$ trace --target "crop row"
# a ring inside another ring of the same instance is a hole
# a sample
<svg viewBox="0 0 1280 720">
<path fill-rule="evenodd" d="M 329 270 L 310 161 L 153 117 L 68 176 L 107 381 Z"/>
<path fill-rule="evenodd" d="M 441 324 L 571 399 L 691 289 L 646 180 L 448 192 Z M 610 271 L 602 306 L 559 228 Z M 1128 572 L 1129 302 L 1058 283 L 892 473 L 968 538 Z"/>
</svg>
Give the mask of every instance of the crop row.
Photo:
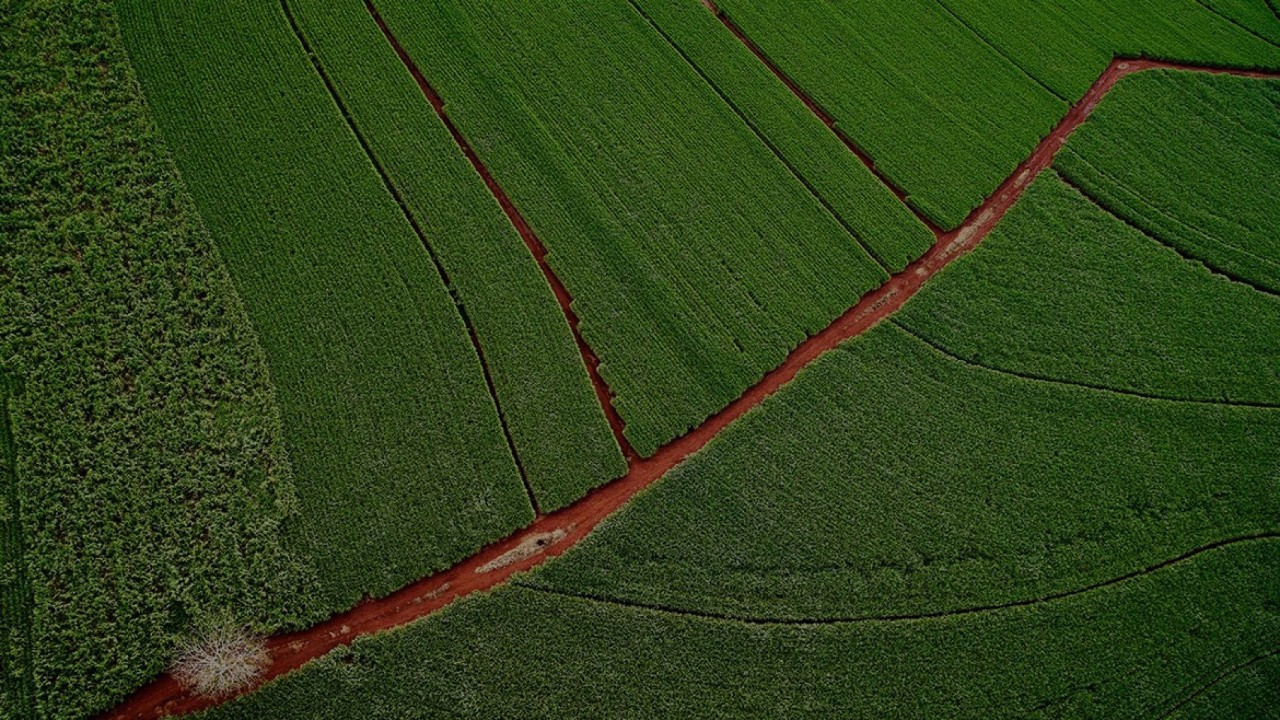
<svg viewBox="0 0 1280 720">
<path fill-rule="evenodd" d="M 1038 178 L 982 245 L 931 280 L 893 319 L 821 359 L 575 548 L 572 561 L 547 565 L 536 582 L 554 590 L 690 611 L 781 619 L 937 612 L 1044 595 L 1104 580 L 1212 540 L 1274 526 L 1280 510 L 1274 448 L 1280 437 L 1280 368 L 1280 302 L 1194 266 L 1093 205 L 1049 172 Z M 1214 402 L 1180 402 L 1139 396 L 1143 394 Z M 1269 403 L 1269 408 L 1235 406 L 1229 402 Z"/>
<path fill-rule="evenodd" d="M 30 587 L 27 581 L 14 449 L 9 419 L 9 403 L 17 385 L 12 379 L 0 372 L 0 704 L 6 719 L 19 720 L 35 716 L 34 687 L 31 664 L 31 623 L 32 603 Z"/>
<path fill-rule="evenodd" d="M 1273 577 L 1280 564 L 1280 541 L 1247 541 L 1203 553 L 1136 578 L 1066 598 L 1019 607 L 938 618 L 808 625 L 751 624 L 678 614 L 512 587 L 464 600 L 417 624 L 361 640 L 208 715 L 213 720 L 373 717 L 645 718 L 697 716 L 712 718 L 811 717 L 928 717 L 1004 719 L 1035 717 L 1158 717 L 1187 701 L 1194 717 L 1269 717 L 1276 691 L 1264 684 L 1258 696 L 1227 695 L 1224 709 L 1215 693 L 1198 694 L 1220 676 L 1231 682 L 1232 669 L 1266 660 L 1280 641 Z"/>
<path fill-rule="evenodd" d="M 718 5 L 788 75 L 908 194 L 910 203 L 941 226 L 954 227 L 1013 171 L 1117 54 L 1249 67 L 1280 67 L 1280 50 L 1192 0 L 1141 0 L 1119 4 L 1102 0 L 1059 0 L 1035 3 L 976 0 L 911 0 L 899 3 L 790 3 L 779 0 L 725 0 Z"/>
<path fill-rule="evenodd" d="M 1197 0 L 1203 5 L 1222 16 L 1272 43 L 1280 45 L 1280 13 L 1274 4 L 1274 0 Z"/>
<path fill-rule="evenodd" d="M 165 667 L 176 641 L 191 623 L 224 610 L 264 631 L 317 620 L 312 570 L 282 542 L 281 525 L 297 518 L 293 481 L 263 353 L 229 277 L 184 188 L 148 112 L 119 35 L 110 0 L 11 3 L 0 15 L 0 41 L 7 69 L 0 77 L 0 208 L 0 374 L 22 383 L 20 395 L 0 387 L 13 426 L 0 443 L 0 689 L 0 718 L 85 718 L 105 710 Z"/>
<path fill-rule="evenodd" d="M 540 572 L 535 583 L 555 590 L 694 612 L 775 620 L 935 613 L 1043 596 L 1102 581 L 1225 537 L 1273 528 L 1280 509 L 1274 450 L 1280 431 L 1280 413 L 1273 410 L 1160 401 L 1017 377 L 961 363 L 890 323 L 874 329 L 808 367 L 796 380 L 636 500 L 556 564 Z M 930 304 L 927 287 L 911 303 Z"/>
<path fill-rule="evenodd" d="M 297 477 L 299 517 L 285 529 L 294 547 L 315 561 L 322 591 L 321 604 L 332 610 L 348 607 L 365 594 L 384 594 L 459 559 L 532 519 L 532 511 L 464 322 L 428 253 L 339 110 L 278 3 L 203 0 L 160 7 L 142 0 L 119 1 L 123 34 L 155 116 L 259 334 L 281 408 L 286 446 Z"/>
<path fill-rule="evenodd" d="M 1142 73 L 1125 79 L 1102 102 L 1088 123 L 1076 132 L 1054 162 L 1059 171 L 1101 204 L 1164 243 L 1216 270 L 1280 297 L 1280 219 L 1275 210 L 1280 204 L 1280 80 L 1263 80 L 1170 71 Z"/>
<path fill-rule="evenodd" d="M 388 0 L 375 4 L 396 37 L 446 103 L 446 110 L 546 245 L 550 263 L 575 299 L 582 333 L 601 358 L 600 372 L 612 389 L 630 442 L 645 455 L 734 399 L 808 335 L 819 330 L 887 276 L 859 244 L 670 44 L 625 0 L 588 4 L 557 2 L 504 6 L 500 11 L 472 0 L 440 5 Z"/>
<path fill-rule="evenodd" d="M 289 7 L 358 129 L 438 256 L 479 337 L 520 462 L 542 510 L 554 510 L 576 499 L 592 487 L 625 473 L 625 465 L 592 387 L 565 319 L 548 285 L 522 241 L 360 2 L 290 0 Z"/>
<path fill-rule="evenodd" d="M 1280 49 L 1207 8 L 1202 0 L 1134 0 L 1120 4 L 1103 0 L 1056 0 L 1042 3 L 986 2 L 979 0 L 939 0 L 995 48 L 1059 96 L 1069 100 L 1079 99 L 1114 57 L 1139 57 L 1243 68 L 1280 67 Z M 1243 0 L 1261 6 L 1264 1 Z"/>
<path fill-rule="evenodd" d="M 697 2 L 671 2 L 667 0 L 634 0 L 636 6 L 692 65 L 706 79 L 818 197 L 890 272 L 897 272 L 924 253 L 934 242 L 933 234 L 872 173 L 815 114 L 791 96 L 791 91 L 711 14 Z"/>
</svg>

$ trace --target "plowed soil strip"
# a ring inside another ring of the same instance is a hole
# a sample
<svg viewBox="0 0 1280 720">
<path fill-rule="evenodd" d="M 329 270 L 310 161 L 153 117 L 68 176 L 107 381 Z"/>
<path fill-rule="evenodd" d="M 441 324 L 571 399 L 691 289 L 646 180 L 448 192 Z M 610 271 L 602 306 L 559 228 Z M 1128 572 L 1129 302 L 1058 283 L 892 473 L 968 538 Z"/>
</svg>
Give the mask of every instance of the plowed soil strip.
<svg viewBox="0 0 1280 720">
<path fill-rule="evenodd" d="M 1047 168 L 1070 133 L 1087 118 L 1103 95 L 1124 75 L 1155 68 L 1192 70 L 1260 78 L 1280 78 L 1280 73 L 1207 68 L 1144 60 L 1114 60 L 1084 96 L 1004 183 L 954 232 L 934 231 L 938 239 L 928 252 L 792 351 L 783 363 L 745 393 L 694 430 L 658 450 L 647 460 L 629 452 L 629 471 L 625 476 L 598 488 L 573 505 L 537 519 L 530 526 L 490 546 L 451 569 L 423 579 L 385 597 L 362 602 L 351 609 L 307 630 L 272 637 L 268 642 L 272 662 L 261 680 L 277 678 L 361 636 L 400 626 L 423 617 L 469 594 L 494 588 L 512 577 L 568 550 L 635 495 L 706 444 L 722 430 L 793 379 L 807 365 L 845 340 L 860 334 L 895 312 L 933 275 L 980 242 L 1038 173 Z M 595 359 L 576 331 L 576 319 L 568 305 L 569 297 L 545 262 L 545 250 L 443 111 L 443 103 L 409 59 L 371 5 L 367 7 L 418 83 L 534 252 L 570 319 L 585 358 Z M 228 700 L 193 696 L 165 674 L 102 717 L 109 718 L 157 718 L 209 708 Z M 823 118 L 822 112 L 789 83 L 801 100 Z"/>
<path fill-rule="evenodd" d="M 572 307 L 572 297 L 547 262 L 548 251 L 445 111 L 444 102 L 393 34 L 370 0 L 365 0 L 365 7 L 438 116 L 520 235 L 542 271 L 568 322 L 594 389 L 615 437 L 625 456 L 630 460 L 638 457 L 623 435 L 624 423 L 611 402 L 612 394 L 599 372 L 599 359 L 581 335 L 579 319 Z"/>
</svg>

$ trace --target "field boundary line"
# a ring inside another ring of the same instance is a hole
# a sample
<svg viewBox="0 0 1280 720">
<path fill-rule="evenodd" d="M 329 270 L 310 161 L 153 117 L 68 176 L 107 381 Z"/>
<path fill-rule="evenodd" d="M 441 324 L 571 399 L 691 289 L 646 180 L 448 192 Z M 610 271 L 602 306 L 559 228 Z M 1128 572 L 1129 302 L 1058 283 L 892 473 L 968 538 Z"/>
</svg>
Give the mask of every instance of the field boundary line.
<svg viewBox="0 0 1280 720">
<path fill-rule="evenodd" d="M 819 204 L 853 239 L 869 258 L 875 262 L 886 275 L 891 274 L 888 264 L 868 245 L 860 233 L 856 232 L 804 176 L 797 170 L 772 141 L 768 139 L 737 105 L 721 89 L 687 54 L 634 0 L 627 0 L 628 4 L 673 51 L 680 57 L 738 118 L 808 192 Z"/>
<path fill-rule="evenodd" d="M 936 4 L 942 8 L 944 12 L 982 43 L 990 48 L 1019 72 L 1068 106 L 1073 103 L 1070 99 L 1062 95 L 1046 83 L 1026 69 L 1011 57 L 993 41 L 977 30 L 972 25 L 946 4 L 945 0 L 935 0 Z"/>
<path fill-rule="evenodd" d="M 1209 681 L 1201 686 L 1185 697 L 1159 716 L 1157 720 L 1165 720 L 1178 712 L 1184 707 L 1225 680 L 1239 672 L 1259 662 L 1280 654 L 1280 648 L 1275 648 L 1233 665 L 1222 671 Z"/>
<path fill-rule="evenodd" d="M 1027 373 L 996 367 L 964 358 L 932 339 L 905 325 L 896 319 L 890 319 L 888 322 L 943 357 L 971 368 L 1027 381 L 1081 389 L 1101 393 L 1131 397 L 1148 401 L 1268 410 L 1280 410 L 1280 403 L 1273 403 L 1249 401 L 1214 400 L 1209 399 L 1177 397 L 1116 388 L 1102 385 L 1061 379 L 1032 373 Z"/>
<path fill-rule="evenodd" d="M 360 146 L 413 231 L 427 252 L 466 330 L 477 357 L 487 389 L 493 403 L 507 446 L 518 472 L 532 510 L 536 516 L 541 514 L 537 499 L 510 431 L 480 339 L 464 303 L 452 281 L 444 264 L 400 192 L 375 154 L 342 99 L 321 61 L 295 19 L 287 0 L 280 0 L 280 6 L 293 32 Z"/>
<path fill-rule="evenodd" d="M 365 8 L 422 93 L 502 210 L 529 250 L 559 304 L 571 331 L 595 393 L 615 438 L 625 458 L 632 460 L 639 456 L 624 435 L 625 424 L 612 402 L 614 394 L 599 372 L 600 360 L 581 334 L 580 327 L 581 322 L 572 307 L 573 299 L 567 288 L 549 265 L 547 249 L 462 133 L 445 111 L 445 103 L 392 32 L 371 0 L 364 0 Z"/>
<path fill-rule="evenodd" d="M 1229 282 L 1243 286 L 1273 298 L 1280 299 L 1280 294 L 1234 273 L 1223 269 L 1161 238 L 1154 232 L 1145 229 L 1132 220 L 1115 210 L 1111 204 L 1100 199 L 1071 179 L 1059 172 L 1059 179 L 1104 213 L 1155 243 L 1174 252 L 1185 262 L 1202 266 L 1211 273 L 1221 277 Z M 1083 162 L 1091 167 L 1101 175 L 1115 181 L 1117 185 L 1139 197 L 1139 194 L 1095 167 L 1082 156 L 1077 156 Z M 1254 257 L 1263 262 L 1267 262 L 1265 258 L 1260 258 L 1247 250 L 1224 241 L 1223 244 L 1240 253 Z M 1155 211 L 1181 225 L 1197 230 L 1179 219 L 1153 207 Z M 1222 242 L 1210 236 L 1215 241 Z"/>
<path fill-rule="evenodd" d="M 1026 159 L 953 231 L 944 231 L 926 220 L 938 240 L 926 253 L 866 295 L 825 328 L 799 344 L 775 367 L 744 393 L 689 432 L 667 443 L 647 459 L 628 452 L 628 474 L 596 488 L 571 505 L 535 519 L 531 525 L 491 544 L 451 568 L 423 578 L 382 598 L 367 600 L 308 629 L 274 636 L 267 641 L 272 660 L 261 681 L 277 678 L 361 636 L 401 626 L 428 615 L 465 596 L 493 588 L 571 548 L 603 520 L 690 455 L 700 450 L 723 430 L 782 387 L 818 357 L 891 316 L 937 272 L 978 245 L 1038 173 L 1048 168 L 1069 134 L 1086 119 L 1101 98 L 1124 76 L 1151 69 L 1165 68 L 1263 78 L 1280 78 L 1280 72 L 1205 67 L 1148 60 L 1115 59 Z M 157 718 L 192 712 L 224 703 L 232 698 L 212 699 L 191 695 L 166 674 L 131 695 L 101 718 Z M 444 106 L 420 73 L 415 74 L 425 95 Z M 530 552 L 519 552 L 537 538 L 554 538 Z M 366 6 L 377 21 L 376 8 L 367 0 Z M 577 324 L 571 323 L 578 340 Z"/>
<path fill-rule="evenodd" d="M 1149 575 L 1171 566 L 1185 562 L 1207 552 L 1246 543 L 1270 541 L 1280 539 L 1280 532 L 1269 532 L 1235 537 L 1210 543 L 1193 549 L 1173 558 L 1118 576 L 1077 588 L 1024 599 L 941 611 L 806 619 L 763 618 L 705 611 L 690 610 L 546 587 L 523 580 L 515 580 L 510 584 L 532 590 L 602 604 L 622 606 L 659 613 L 760 626 L 798 626 L 805 627 L 876 623 L 915 622 L 983 614 L 1053 602 L 1082 595 Z"/>
<path fill-rule="evenodd" d="M 1280 49 L 1280 44 L 1262 35 L 1256 31 L 1233 18 L 1231 18 L 1207 3 L 1203 0 L 1196 0 L 1196 3 L 1212 14 L 1218 17 L 1259 40 L 1275 48 Z M 1267 0 L 1268 9 L 1275 13 L 1271 5 L 1271 0 Z"/>
</svg>

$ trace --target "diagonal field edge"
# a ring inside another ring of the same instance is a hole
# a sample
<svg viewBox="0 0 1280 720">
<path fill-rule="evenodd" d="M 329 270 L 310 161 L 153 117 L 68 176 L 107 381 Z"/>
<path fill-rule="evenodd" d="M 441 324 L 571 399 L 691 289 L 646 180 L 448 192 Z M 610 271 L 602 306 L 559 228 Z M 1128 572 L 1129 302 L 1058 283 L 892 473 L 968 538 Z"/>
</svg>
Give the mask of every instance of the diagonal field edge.
<svg viewBox="0 0 1280 720">
<path fill-rule="evenodd" d="M 838 223 L 875 264 L 886 274 L 891 274 L 889 265 L 840 214 L 836 212 L 829 202 L 808 179 L 803 176 L 781 151 L 747 116 L 741 109 L 663 29 L 633 0 L 625 0 L 628 4 L 666 44 L 717 96 L 788 171 L 792 178 L 801 184 L 809 194 L 834 221 Z"/>
<path fill-rule="evenodd" d="M 894 313 L 934 274 L 978 244 L 1019 197 L 1030 181 L 1050 164 L 1070 133 L 1086 119 L 1104 95 L 1124 76 L 1151 69 L 1173 69 L 1271 79 L 1280 77 L 1280 72 L 1209 67 L 1141 59 L 1114 59 L 1080 100 L 1002 184 L 955 230 L 944 232 L 926 221 L 938 240 L 924 255 L 868 294 L 826 328 L 797 346 L 778 367 L 697 428 L 665 445 L 647 459 L 628 452 L 629 470 L 625 476 L 599 487 L 568 507 L 536 519 L 530 526 L 492 544 L 448 570 L 421 579 L 385 597 L 367 600 L 309 629 L 274 636 L 267 641 L 271 661 L 257 684 L 239 694 L 244 694 L 362 636 L 403 625 L 437 611 L 461 597 L 498 586 L 510 578 L 570 549 L 603 520 L 694 452 L 700 450 L 722 430 L 793 379 L 808 364 L 846 340 L 860 334 Z M 167 673 L 137 691 L 101 717 L 111 720 L 130 718 L 158 718 L 211 708 L 235 697 L 203 698 L 186 691 Z M 443 102 L 417 72 L 421 88 L 461 145 L 465 140 L 443 113 Z M 476 157 L 473 163 L 514 221 L 520 216 Z M 819 118 L 825 114 L 796 87 L 780 77 Z M 544 248 L 538 262 L 554 286 L 563 289 L 547 265 Z M 526 241 L 538 242 L 521 218 L 519 226 Z M 847 140 L 845 144 L 878 174 L 868 159 Z M 377 21 L 376 9 L 366 0 L 366 6 Z M 575 322 L 571 322 L 576 337 L 581 342 Z M 561 300 L 567 316 L 573 311 Z"/>
<path fill-rule="evenodd" d="M 1185 249 L 1161 237 L 1157 232 L 1147 229 L 1116 208 L 1116 203 L 1106 202 L 1059 171 L 1058 178 L 1061 182 L 1074 190 L 1107 215 L 1155 243 L 1175 253 L 1185 262 L 1202 266 L 1211 273 L 1237 285 L 1249 288 L 1262 294 L 1280 299 L 1280 293 L 1226 269 L 1197 253 Z M 1106 174 L 1077 154 L 1077 158 L 1124 191 L 1139 197 L 1138 193 Z M 1222 242 L 1229 248 L 1269 265 L 1273 264 L 1266 259 L 1233 244 Z M 1198 230 L 1170 213 L 1154 207 L 1157 213 L 1185 227 Z"/>
<path fill-rule="evenodd" d="M 1184 707 L 1211 690 L 1224 681 L 1255 664 L 1268 659 L 1273 656 L 1280 655 L 1280 647 L 1262 653 L 1237 664 L 1233 665 L 1222 671 L 1210 680 L 1179 701 L 1159 716 L 1158 720 L 1165 720 L 1177 713 Z"/>
</svg>

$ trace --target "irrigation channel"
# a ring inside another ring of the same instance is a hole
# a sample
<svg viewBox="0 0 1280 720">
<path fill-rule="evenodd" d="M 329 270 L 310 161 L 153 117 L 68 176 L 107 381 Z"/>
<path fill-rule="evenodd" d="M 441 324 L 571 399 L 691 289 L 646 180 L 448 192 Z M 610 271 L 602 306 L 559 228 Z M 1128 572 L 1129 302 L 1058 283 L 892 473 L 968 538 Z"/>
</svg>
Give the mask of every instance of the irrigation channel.
<svg viewBox="0 0 1280 720">
<path fill-rule="evenodd" d="M 1071 133 L 1087 118 L 1105 94 L 1124 76 L 1151 69 L 1174 69 L 1261 78 L 1280 78 L 1280 73 L 1199 66 L 1142 59 L 1114 59 L 1084 95 L 1002 184 L 954 230 L 944 231 L 907 205 L 934 233 L 936 241 L 925 254 L 867 295 L 823 330 L 797 346 L 783 362 L 735 400 L 688 433 L 663 446 L 650 457 L 641 459 L 622 439 L 621 420 L 608 400 L 612 395 L 596 370 L 598 360 L 579 334 L 570 296 L 545 261 L 545 248 L 446 113 L 446 105 L 400 45 L 370 0 L 366 0 L 367 10 L 446 126 L 520 233 L 549 282 L 574 333 L 597 394 L 628 459 L 629 472 L 557 512 L 538 516 L 531 525 L 489 546 L 451 568 L 419 580 L 385 597 L 368 600 L 311 628 L 268 638 L 270 663 L 256 684 L 240 693 L 252 692 L 258 685 L 292 671 L 361 636 L 397 627 L 431 614 L 462 597 L 500 585 L 519 572 L 526 571 L 571 548 L 603 520 L 690 455 L 700 450 L 717 434 L 790 381 L 819 356 L 892 315 L 935 273 L 974 247 L 990 232 L 1034 178 L 1050 164 Z M 232 699 L 200 697 L 188 691 L 166 674 L 135 692 L 101 718 L 115 720 L 169 717 L 205 709 Z M 800 87 L 789 78 L 710 0 L 703 4 L 876 174 L 905 203 L 904 193 L 880 173 L 869 158 Z"/>
</svg>

